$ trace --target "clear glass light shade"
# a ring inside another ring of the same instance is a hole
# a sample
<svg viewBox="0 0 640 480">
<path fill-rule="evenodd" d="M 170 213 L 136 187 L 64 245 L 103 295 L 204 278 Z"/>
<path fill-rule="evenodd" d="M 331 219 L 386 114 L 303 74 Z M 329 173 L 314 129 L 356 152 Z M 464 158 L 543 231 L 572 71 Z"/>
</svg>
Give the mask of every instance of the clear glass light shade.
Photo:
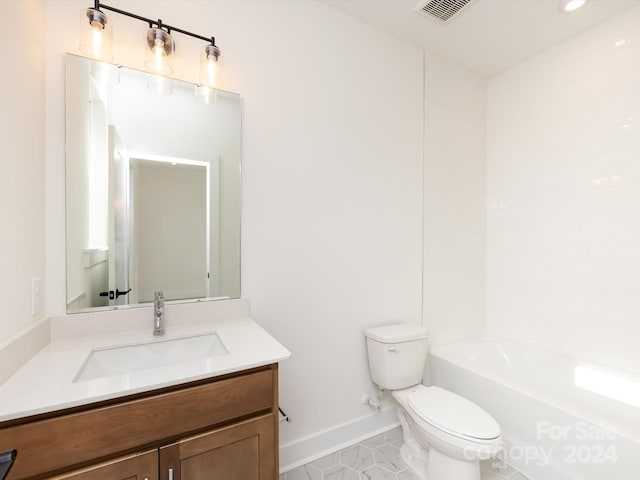
<svg viewBox="0 0 640 480">
<path fill-rule="evenodd" d="M 116 65 L 99 62 L 91 62 L 90 69 L 90 74 L 96 81 L 96 85 L 116 85 L 120 83 L 120 68 Z"/>
<path fill-rule="evenodd" d="M 218 63 L 220 52 L 219 48 L 212 44 L 210 45 L 206 45 L 202 50 L 200 64 L 199 85 L 210 88 L 217 88 Z"/>
<path fill-rule="evenodd" d="M 195 96 L 198 101 L 206 105 L 214 104 L 217 100 L 218 95 L 218 91 L 213 88 L 201 85 L 195 85 Z"/>
<path fill-rule="evenodd" d="M 156 94 L 163 96 L 170 96 L 172 93 L 172 84 L 171 79 L 164 77 L 160 75 L 155 75 L 148 81 L 147 86 L 148 90 Z"/>
<path fill-rule="evenodd" d="M 83 13 L 81 27 L 80 51 L 88 57 L 104 61 L 110 61 L 113 59 L 112 46 L 112 34 L 107 17 L 103 12 L 94 8 L 89 8 Z"/>
<path fill-rule="evenodd" d="M 148 49 L 145 64 L 146 68 L 153 73 L 160 75 L 167 75 L 172 73 L 173 69 L 170 62 L 170 57 L 173 53 L 175 49 L 174 40 L 168 32 L 160 28 L 150 28 L 147 32 L 147 39 Z"/>
</svg>

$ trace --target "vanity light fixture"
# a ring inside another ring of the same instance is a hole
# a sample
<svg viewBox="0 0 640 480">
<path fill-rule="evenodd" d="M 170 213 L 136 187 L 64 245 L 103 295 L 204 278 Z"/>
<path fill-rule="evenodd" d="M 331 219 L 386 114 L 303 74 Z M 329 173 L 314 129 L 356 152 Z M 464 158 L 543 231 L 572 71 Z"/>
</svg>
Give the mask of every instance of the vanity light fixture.
<svg viewBox="0 0 640 480">
<path fill-rule="evenodd" d="M 583 6 L 586 2 L 586 0 L 560 0 L 558 5 L 558 9 L 562 12 L 570 12 L 574 11 Z"/>
<path fill-rule="evenodd" d="M 218 67 L 218 61 L 220 54 L 220 50 L 215 44 L 215 40 L 212 36 L 211 43 L 207 45 L 201 50 L 200 65 L 200 72 L 198 82 L 195 93 L 197 99 L 206 104 L 214 103 L 217 98 L 217 94 L 214 89 L 216 84 L 216 79 Z"/>
<path fill-rule="evenodd" d="M 170 64 L 169 57 L 175 52 L 175 43 L 170 33 L 162 28 L 162 22 L 159 18 L 157 27 L 150 26 L 147 32 L 147 43 L 148 47 L 145 65 L 150 72 L 160 75 L 167 75 L 173 73 L 173 69 Z"/>
<path fill-rule="evenodd" d="M 153 20 L 102 3 L 98 0 L 94 0 L 94 5 L 86 10 L 80 50 L 88 56 L 101 60 L 112 60 L 110 28 L 108 29 L 108 19 L 103 10 L 109 11 L 145 22 L 149 26 L 146 39 L 148 48 L 145 65 L 148 70 L 157 75 L 167 75 L 173 72 L 169 59 L 175 50 L 175 43 L 171 33 L 176 32 L 207 42 L 201 53 L 199 83 L 196 89 L 208 89 L 215 88 L 217 65 L 221 50 L 215 45 L 215 38 L 200 35 L 163 23 L 161 19 Z"/>
<path fill-rule="evenodd" d="M 80 47 L 81 52 L 88 56 L 99 60 L 108 61 L 112 60 L 111 41 L 111 28 L 109 28 L 107 17 L 98 7 L 88 8 L 85 13 L 85 18 L 82 24 Z"/>
<path fill-rule="evenodd" d="M 217 65 L 220 54 L 219 48 L 215 45 L 213 37 L 210 44 L 205 46 L 202 50 L 200 65 L 200 70 L 199 85 L 211 88 L 215 86 L 216 75 L 217 71 Z"/>
</svg>

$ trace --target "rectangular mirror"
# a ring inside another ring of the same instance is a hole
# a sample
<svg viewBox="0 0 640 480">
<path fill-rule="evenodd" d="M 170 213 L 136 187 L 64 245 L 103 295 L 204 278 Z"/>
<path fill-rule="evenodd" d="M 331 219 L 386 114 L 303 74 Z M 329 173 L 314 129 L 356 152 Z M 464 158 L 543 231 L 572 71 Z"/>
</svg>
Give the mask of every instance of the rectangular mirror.
<svg viewBox="0 0 640 480">
<path fill-rule="evenodd" d="M 240 297 L 241 100 L 239 95 L 217 90 L 198 90 L 196 85 L 67 54 L 66 61 L 66 300 L 68 313 L 144 304 L 153 301 L 155 291 L 164 291 L 167 302 Z"/>
</svg>

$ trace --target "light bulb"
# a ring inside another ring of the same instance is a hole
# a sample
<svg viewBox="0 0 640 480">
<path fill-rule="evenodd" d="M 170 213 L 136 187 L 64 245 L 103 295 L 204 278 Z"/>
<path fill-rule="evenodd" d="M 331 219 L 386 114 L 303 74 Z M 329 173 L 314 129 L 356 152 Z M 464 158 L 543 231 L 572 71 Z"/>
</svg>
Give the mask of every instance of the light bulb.
<svg viewBox="0 0 640 480">
<path fill-rule="evenodd" d="M 211 59 L 209 59 L 207 63 L 208 85 L 213 85 L 215 84 L 216 64 L 217 60 Z"/>
<path fill-rule="evenodd" d="M 166 31 L 160 28 L 150 28 L 147 33 L 147 41 L 149 48 L 145 65 L 149 70 L 156 74 L 165 75 L 171 74 L 173 71 L 168 58 L 174 51 L 174 41 L 170 34 Z"/>
<path fill-rule="evenodd" d="M 111 30 L 108 26 L 107 16 L 100 10 L 93 8 L 87 8 L 83 15 L 82 22 L 80 46 L 81 52 L 90 57 L 100 60 L 108 61 L 112 60 L 111 45 Z"/>
<path fill-rule="evenodd" d="M 94 57 L 100 58 L 102 51 L 102 28 L 93 27 L 92 30 L 93 31 L 92 35 L 93 53 Z"/>
<path fill-rule="evenodd" d="M 218 64 L 218 60 L 220 53 L 219 48 L 212 44 L 205 46 L 202 51 L 200 65 L 199 85 L 214 88 L 216 87 Z"/>
<path fill-rule="evenodd" d="M 157 73 L 162 73 L 163 68 L 164 48 L 160 41 L 156 39 L 156 45 L 153 50 L 154 54 L 155 65 L 155 69 Z"/>
</svg>

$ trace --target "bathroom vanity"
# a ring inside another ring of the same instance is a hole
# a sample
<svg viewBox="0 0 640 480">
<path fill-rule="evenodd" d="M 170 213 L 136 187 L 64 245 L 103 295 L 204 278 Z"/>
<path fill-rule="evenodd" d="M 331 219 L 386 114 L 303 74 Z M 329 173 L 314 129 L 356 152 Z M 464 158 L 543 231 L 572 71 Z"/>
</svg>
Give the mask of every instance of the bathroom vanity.
<svg viewBox="0 0 640 480">
<path fill-rule="evenodd" d="M 66 58 L 66 256 L 67 262 L 66 305 L 69 315 L 36 322 L 0 350 L 0 382 L 0 451 L 14 449 L 19 453 L 7 480 L 75 479 L 110 480 L 276 480 L 278 476 L 278 363 L 291 354 L 250 318 L 249 301 L 240 298 L 241 96 L 216 90 L 214 102 L 194 103 L 193 84 L 165 78 L 173 93 L 170 97 L 145 95 L 157 76 L 68 54 Z M 169 111 L 191 121 L 175 123 L 171 135 L 159 136 L 142 126 L 146 118 L 164 118 Z M 158 285 L 166 292 L 166 329 L 163 314 L 164 296 L 155 295 L 154 311 L 149 306 Z M 23 355 L 17 360 L 10 356 L 18 350 Z"/>
<path fill-rule="evenodd" d="M 19 456 L 9 478 L 14 480 L 38 478 L 75 479 L 110 479 L 187 480 L 204 478 L 226 480 L 272 480 L 278 477 L 277 446 L 277 364 L 266 366 L 219 377 L 59 412 L 6 423 L 0 430 L 0 445 L 17 448 Z"/>
<path fill-rule="evenodd" d="M 7 480 L 39 479 L 108 480 L 276 480 L 278 476 L 278 362 L 288 358 L 291 354 L 248 316 L 201 321 L 203 309 L 214 307 L 168 306 L 167 336 L 159 338 L 152 335 L 148 308 L 119 313 L 112 332 L 97 330 L 106 328 L 99 315 L 69 316 L 51 322 L 52 341 L 0 387 L 0 450 L 17 449 L 19 454 Z M 116 331 L 119 321 L 145 330 Z M 115 358 L 123 358 L 130 371 L 122 371 Z M 243 300 L 229 302 L 224 317 L 228 317 L 230 304 L 242 306 Z M 198 353 L 202 342 L 212 344 Z M 145 363 L 150 356 L 155 359 L 152 365 Z M 106 359 L 100 367 L 94 364 Z M 153 357 L 155 349 L 161 355 Z"/>
</svg>

